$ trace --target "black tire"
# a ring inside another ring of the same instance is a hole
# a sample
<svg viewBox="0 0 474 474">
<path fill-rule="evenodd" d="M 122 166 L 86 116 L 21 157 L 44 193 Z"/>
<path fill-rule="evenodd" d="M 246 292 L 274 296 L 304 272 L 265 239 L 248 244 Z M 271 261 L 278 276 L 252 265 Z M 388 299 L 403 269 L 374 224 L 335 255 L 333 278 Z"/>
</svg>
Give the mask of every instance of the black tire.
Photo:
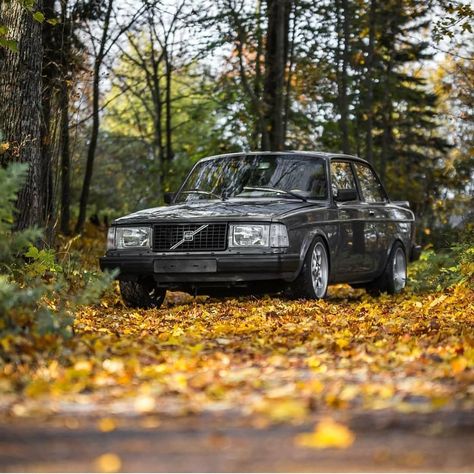
<svg viewBox="0 0 474 474">
<path fill-rule="evenodd" d="M 385 292 L 389 294 L 396 294 L 402 292 L 406 285 L 407 277 L 407 263 L 406 254 L 401 243 L 397 241 L 392 248 L 384 271 L 382 275 L 365 287 L 367 291 L 371 295 L 375 296 Z"/>
<path fill-rule="evenodd" d="M 291 293 L 295 298 L 316 299 L 322 299 L 326 297 L 329 278 L 329 255 L 325 244 L 322 238 L 316 237 L 307 252 L 303 266 L 299 276 L 297 278 L 291 285 Z M 322 283 L 320 287 L 314 281 L 315 277 L 312 268 L 312 260 L 315 249 L 321 253 L 321 263 L 322 277 L 321 281 Z"/>
<path fill-rule="evenodd" d="M 130 281 L 120 281 L 119 285 L 122 298 L 125 305 L 131 308 L 139 308 L 143 309 L 158 308 L 162 305 L 166 294 L 166 289 L 157 287 L 152 280 L 145 280 L 140 282 Z"/>
</svg>

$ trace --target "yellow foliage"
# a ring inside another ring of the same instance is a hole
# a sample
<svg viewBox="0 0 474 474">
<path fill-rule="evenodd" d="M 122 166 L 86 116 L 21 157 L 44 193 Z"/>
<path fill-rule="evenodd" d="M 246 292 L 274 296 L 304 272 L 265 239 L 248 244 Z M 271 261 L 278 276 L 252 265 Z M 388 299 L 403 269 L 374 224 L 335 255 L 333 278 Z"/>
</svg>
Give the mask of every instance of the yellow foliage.
<svg viewBox="0 0 474 474">
<path fill-rule="evenodd" d="M 60 411 L 73 403 L 83 403 L 97 408 L 103 415 L 97 427 L 104 432 L 116 429 L 111 414 L 121 410 L 126 413 L 153 416 L 232 409 L 268 422 L 305 422 L 325 410 L 370 410 L 389 409 L 407 412 L 456 408 L 472 409 L 472 393 L 468 390 L 474 381 L 474 317 L 472 304 L 474 293 L 468 286 L 459 285 L 448 290 L 422 295 L 406 294 L 373 298 L 344 286 L 330 290 L 340 297 L 321 301 L 295 301 L 282 298 L 244 298 L 215 300 L 193 299 L 173 293 L 161 309 L 131 311 L 123 306 L 116 295 L 110 295 L 96 306 L 83 307 L 76 315 L 74 336 L 68 343 L 60 359 L 34 358 L 26 351 L 18 352 L 22 339 L 0 338 L 1 347 L 12 354 L 12 361 L 0 367 L 0 392 L 9 399 L 10 413 L 14 416 L 27 416 L 29 412 Z M 326 421 L 311 437 L 303 437 L 307 443 L 320 443 L 321 433 L 344 432 Z M 43 337 L 37 344 L 48 344 Z"/>
<path fill-rule="evenodd" d="M 295 442 L 298 446 L 318 449 L 335 448 L 347 448 L 352 445 L 355 439 L 354 433 L 344 425 L 336 422 L 330 418 L 325 418 L 318 423 L 312 433 L 303 433 L 296 436 Z"/>
<path fill-rule="evenodd" d="M 300 402 L 290 399 L 275 399 L 277 400 L 268 399 L 255 406 L 255 412 L 261 414 L 268 416 L 273 422 L 297 422 L 303 420 L 307 413 L 307 408 Z"/>
</svg>

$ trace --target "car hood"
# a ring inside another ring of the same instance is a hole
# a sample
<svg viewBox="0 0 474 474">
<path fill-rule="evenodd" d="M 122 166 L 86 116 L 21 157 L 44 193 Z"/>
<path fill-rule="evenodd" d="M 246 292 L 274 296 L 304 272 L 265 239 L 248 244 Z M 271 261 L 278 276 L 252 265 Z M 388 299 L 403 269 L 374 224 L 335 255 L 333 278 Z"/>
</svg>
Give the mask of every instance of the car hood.
<svg viewBox="0 0 474 474">
<path fill-rule="evenodd" d="M 315 205 L 315 203 L 296 201 L 285 199 L 262 199 L 254 200 L 244 199 L 246 200 L 210 201 L 203 201 L 192 203 L 174 204 L 176 205 L 158 207 L 139 211 L 120 218 L 114 221 L 117 224 L 136 223 L 144 223 L 165 220 L 192 219 L 201 220 L 210 219 L 247 218 L 252 219 L 277 217 L 292 211 L 306 207 Z"/>
</svg>

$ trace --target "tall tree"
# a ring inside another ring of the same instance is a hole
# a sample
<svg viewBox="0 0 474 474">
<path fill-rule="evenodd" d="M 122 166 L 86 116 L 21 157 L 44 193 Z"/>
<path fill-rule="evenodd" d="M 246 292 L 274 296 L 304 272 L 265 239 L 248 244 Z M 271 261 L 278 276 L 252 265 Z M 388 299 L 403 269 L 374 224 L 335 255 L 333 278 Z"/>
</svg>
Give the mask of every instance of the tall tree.
<svg viewBox="0 0 474 474">
<path fill-rule="evenodd" d="M 9 39 L 17 42 L 18 52 L 0 48 L 0 104 L 0 126 L 1 140 L 8 144 L 8 149 L 0 158 L 3 167 L 10 161 L 17 161 L 29 163 L 28 177 L 25 185 L 19 194 L 17 204 L 16 229 L 23 229 L 30 226 L 43 226 L 45 222 L 45 198 L 46 192 L 42 175 L 41 121 L 42 113 L 42 68 L 43 50 L 42 27 L 40 22 L 35 20 L 31 12 L 27 11 L 19 0 L 0 3 L 0 23 L 8 29 Z M 42 0 L 39 0 L 36 5 L 38 9 L 42 8 Z"/>
<path fill-rule="evenodd" d="M 56 104 L 59 114 L 60 130 L 59 135 L 60 147 L 59 173 L 61 182 L 60 187 L 60 231 L 66 235 L 70 233 L 71 182 L 71 165 L 70 134 L 75 125 L 70 123 L 70 96 L 74 93 L 74 89 L 80 84 L 80 73 L 87 70 L 83 63 L 83 57 L 87 53 L 87 49 L 82 39 L 84 30 L 92 23 L 99 21 L 102 14 L 102 6 L 94 0 L 60 0 L 59 12 L 57 14 L 60 18 L 60 24 L 54 29 L 54 33 L 56 57 L 55 61 L 56 71 L 55 83 L 56 91 Z"/>
<path fill-rule="evenodd" d="M 377 0 L 370 0 L 368 16 L 368 40 L 366 57 L 365 84 L 365 102 L 363 105 L 363 110 L 365 111 L 367 118 L 365 134 L 365 157 L 369 162 L 373 163 L 373 116 L 374 112 L 373 107 L 374 94 L 373 89 L 373 67 L 374 59 L 375 37 L 376 20 L 377 4 Z"/>
<path fill-rule="evenodd" d="M 336 70 L 338 99 L 337 104 L 340 117 L 339 124 L 341 139 L 341 146 L 343 153 L 350 154 L 349 129 L 349 103 L 348 92 L 350 49 L 350 9 L 348 0 L 336 0 L 335 5 L 337 22 L 336 20 L 337 39 L 336 54 Z"/>
<path fill-rule="evenodd" d="M 268 143 L 262 140 L 262 149 L 278 151 L 283 149 L 285 144 L 284 127 L 284 103 L 285 81 L 285 68 L 287 63 L 288 51 L 288 38 L 291 0 L 267 0 L 267 11 L 268 21 L 266 41 L 264 95 L 264 125 L 268 132 Z"/>
<path fill-rule="evenodd" d="M 112 15 L 114 11 L 114 6 L 117 0 L 107 0 L 105 3 L 105 10 L 102 21 L 100 25 L 101 34 L 97 45 L 92 34 L 91 35 L 92 46 L 94 51 L 92 91 L 92 112 L 91 116 L 92 120 L 91 133 L 87 152 L 85 172 L 79 206 L 79 214 L 75 229 L 76 233 L 80 233 L 83 229 L 85 223 L 90 189 L 99 134 L 100 118 L 101 73 L 105 58 L 117 44 L 117 43 L 133 26 L 137 20 L 146 11 L 154 6 L 157 0 L 147 0 L 142 2 L 131 14 L 127 19 L 124 24 L 121 24 L 120 15 Z"/>
<path fill-rule="evenodd" d="M 128 40 L 126 47 L 121 47 L 122 60 L 116 73 L 117 77 L 121 84 L 122 91 L 134 95 L 148 113 L 153 122 L 151 146 L 150 150 L 158 171 L 155 182 L 157 196 L 162 196 L 164 183 L 167 169 L 174 156 L 173 145 L 172 101 L 173 73 L 174 66 L 173 61 L 174 33 L 182 26 L 181 17 L 186 1 L 178 2 L 175 12 L 169 13 L 170 17 L 166 23 L 161 19 L 154 8 L 148 10 L 144 23 L 138 27 L 143 31 L 137 35 L 131 33 L 127 36 Z M 126 64 L 138 73 L 130 76 L 130 68 L 123 68 Z M 137 80 L 137 75 L 144 78 L 144 84 Z"/>
<path fill-rule="evenodd" d="M 109 31 L 114 0 L 108 0 L 102 28 L 102 32 L 97 52 L 94 60 L 92 90 L 92 126 L 91 133 L 87 155 L 85 172 L 79 207 L 79 215 L 75 230 L 78 234 L 82 231 L 85 223 L 87 207 L 89 196 L 90 185 L 92 178 L 94 162 L 99 132 L 100 118 L 100 78 L 102 65 L 107 51 L 107 42 L 109 38 Z"/>
<path fill-rule="evenodd" d="M 58 121 L 56 112 L 57 108 L 57 93 L 60 74 L 60 67 L 62 50 L 60 42 L 61 30 L 56 24 L 56 0 L 43 0 L 43 7 L 42 14 L 49 20 L 53 19 L 52 24 L 48 21 L 43 21 L 43 68 L 42 75 L 43 79 L 42 94 L 42 125 L 41 129 L 42 161 L 41 169 L 43 186 L 45 191 L 43 208 L 45 213 L 44 218 L 46 225 L 46 238 L 51 244 L 53 237 L 53 228 L 55 224 L 55 209 L 54 168 L 53 164 Z"/>
<path fill-rule="evenodd" d="M 61 5 L 61 16 L 62 32 L 60 69 L 61 69 L 59 89 L 60 131 L 60 151 L 61 155 L 60 164 L 61 185 L 60 202 L 60 230 L 65 235 L 70 234 L 70 206 L 71 202 L 70 187 L 70 170 L 71 166 L 70 151 L 70 123 L 69 114 L 70 76 L 69 72 L 74 68 L 71 66 L 72 60 L 73 26 L 73 22 L 71 17 L 68 13 L 68 0 L 62 0 Z"/>
<path fill-rule="evenodd" d="M 420 71 L 420 65 L 433 58 L 428 43 L 420 38 L 430 23 L 429 8 L 423 1 L 395 0 L 378 5 L 371 78 L 373 85 L 373 98 L 372 102 L 374 161 L 393 198 L 408 198 L 419 217 L 430 212 L 431 204 L 441 190 L 432 190 L 439 167 L 443 165 L 449 146 L 447 142 L 440 134 L 440 114 L 437 94 L 427 89 L 427 78 Z M 362 97 L 361 104 L 367 104 L 366 100 Z M 363 88 L 365 95 L 367 90 Z"/>
</svg>

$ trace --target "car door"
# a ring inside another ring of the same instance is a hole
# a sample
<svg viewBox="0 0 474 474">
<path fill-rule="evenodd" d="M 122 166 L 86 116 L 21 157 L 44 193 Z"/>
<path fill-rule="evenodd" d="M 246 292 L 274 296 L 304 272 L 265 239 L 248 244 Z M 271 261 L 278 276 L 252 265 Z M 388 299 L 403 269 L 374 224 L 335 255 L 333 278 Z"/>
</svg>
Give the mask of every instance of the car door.
<svg viewBox="0 0 474 474">
<path fill-rule="evenodd" d="M 353 201 L 342 202 L 338 202 L 338 196 L 342 191 L 351 189 L 357 191 L 357 184 L 353 168 L 350 161 L 344 160 L 331 160 L 331 186 L 333 198 L 337 208 L 339 231 L 338 243 L 335 262 L 333 268 L 337 281 L 349 281 L 358 280 L 369 271 L 365 239 L 365 225 L 363 212 L 361 208 L 360 197 Z"/>
<path fill-rule="evenodd" d="M 375 172 L 368 164 L 361 162 L 354 162 L 355 171 L 360 190 L 361 198 L 361 209 L 364 215 L 366 222 L 366 251 L 368 251 L 370 270 L 374 275 L 380 272 L 383 268 L 390 243 L 389 238 L 390 231 L 389 230 L 390 221 L 387 208 L 388 200 L 385 192 L 378 177 Z"/>
</svg>

